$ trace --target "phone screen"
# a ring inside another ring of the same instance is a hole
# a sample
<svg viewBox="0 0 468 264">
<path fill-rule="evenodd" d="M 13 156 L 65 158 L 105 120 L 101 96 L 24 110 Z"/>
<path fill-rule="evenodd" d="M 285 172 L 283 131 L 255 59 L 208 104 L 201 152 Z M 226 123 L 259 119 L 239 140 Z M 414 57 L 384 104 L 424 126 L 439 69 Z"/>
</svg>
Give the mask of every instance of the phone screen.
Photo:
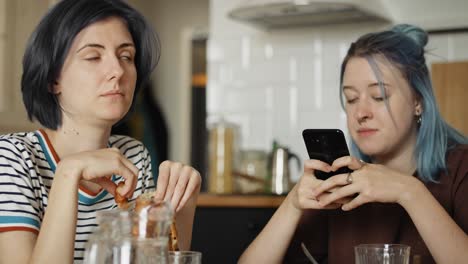
<svg viewBox="0 0 468 264">
<path fill-rule="evenodd" d="M 337 158 L 350 155 L 343 132 L 339 129 L 306 129 L 302 132 L 307 151 L 310 159 L 315 159 L 323 161 L 331 165 Z M 334 175 L 352 172 L 349 168 L 343 167 L 336 171 L 328 173 L 321 171 L 315 171 L 314 173 L 317 178 L 324 180 Z"/>
</svg>

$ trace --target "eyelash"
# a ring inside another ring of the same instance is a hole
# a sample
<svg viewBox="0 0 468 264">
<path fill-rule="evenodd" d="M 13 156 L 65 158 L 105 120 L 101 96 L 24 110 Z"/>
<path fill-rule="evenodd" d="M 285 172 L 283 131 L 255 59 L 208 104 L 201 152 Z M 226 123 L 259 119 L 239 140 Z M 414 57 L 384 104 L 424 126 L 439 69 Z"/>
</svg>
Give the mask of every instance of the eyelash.
<svg viewBox="0 0 468 264">
<path fill-rule="evenodd" d="M 357 98 L 352 98 L 354 99 L 349 99 L 345 101 L 349 104 L 352 104 L 356 102 L 359 99 Z M 382 97 L 373 97 L 374 100 L 378 102 L 383 102 L 385 99 Z"/>
<path fill-rule="evenodd" d="M 128 56 L 124 55 L 126 56 L 120 56 L 120 60 L 121 59 L 131 62 L 133 61 L 133 57 L 132 56 Z M 85 58 L 85 60 L 90 61 L 97 61 L 101 58 L 99 57 L 92 57 L 90 58 Z"/>
<path fill-rule="evenodd" d="M 92 58 L 87 58 L 84 60 L 91 61 L 96 61 L 100 59 L 100 57 L 90 57 Z"/>
</svg>

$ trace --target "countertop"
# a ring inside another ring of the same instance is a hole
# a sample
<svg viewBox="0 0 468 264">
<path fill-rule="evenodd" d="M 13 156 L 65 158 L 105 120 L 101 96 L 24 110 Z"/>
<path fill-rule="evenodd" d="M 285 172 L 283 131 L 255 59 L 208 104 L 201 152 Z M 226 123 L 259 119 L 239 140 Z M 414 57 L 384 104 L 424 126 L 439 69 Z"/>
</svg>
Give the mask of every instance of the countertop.
<svg viewBox="0 0 468 264">
<path fill-rule="evenodd" d="M 198 207 L 210 207 L 214 208 L 219 207 L 246 208 L 277 208 L 282 202 L 286 196 L 282 195 L 252 195 L 236 194 L 228 195 L 226 194 L 222 195 L 206 193 L 200 193 L 197 204 Z"/>
</svg>

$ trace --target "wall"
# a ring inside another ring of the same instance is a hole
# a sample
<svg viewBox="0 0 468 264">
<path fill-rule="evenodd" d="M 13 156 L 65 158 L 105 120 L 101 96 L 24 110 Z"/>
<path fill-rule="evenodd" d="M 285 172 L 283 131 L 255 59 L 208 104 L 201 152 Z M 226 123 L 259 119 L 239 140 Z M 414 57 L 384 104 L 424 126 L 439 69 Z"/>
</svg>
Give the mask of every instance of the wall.
<svg viewBox="0 0 468 264">
<path fill-rule="evenodd" d="M 346 131 L 345 117 L 339 102 L 339 70 L 341 61 L 350 43 L 363 33 L 380 29 L 387 25 L 373 25 L 365 24 L 345 26 L 328 26 L 312 28 L 299 28 L 287 30 L 265 31 L 231 20 L 226 16 L 227 12 L 243 0 L 210 0 L 210 36 L 208 50 L 208 67 L 207 104 L 209 124 L 222 117 L 241 126 L 242 149 L 252 149 L 271 150 L 272 140 L 277 139 L 280 144 L 288 146 L 304 160 L 307 156 L 301 133 L 304 128 L 339 128 Z M 428 56 L 428 62 L 468 59 L 468 52 L 465 47 L 468 42 L 468 33 L 437 35 L 432 37 L 428 47 L 435 56 Z M 300 174 L 296 173 L 292 178 L 296 180 Z"/>
<path fill-rule="evenodd" d="M 160 0 L 154 1 L 132 0 L 136 7 L 140 9 L 145 16 L 151 21 L 161 40 L 162 46 L 162 53 L 160 62 L 153 76 L 153 81 L 157 99 L 161 106 L 168 124 L 170 140 L 170 151 L 169 155 L 171 159 L 186 163 L 190 163 L 190 132 L 191 82 L 190 39 L 195 35 L 208 32 L 209 8 L 209 0 L 193 0 L 189 1 L 177 0 Z"/>
<path fill-rule="evenodd" d="M 22 101 L 20 86 L 22 67 L 22 59 L 27 40 L 33 29 L 52 1 L 44 0 L 26 0 L 20 1 L 6 0 L 2 0 L 0 7 L 6 15 L 1 18 L 4 24 L 4 46 L 0 46 L 4 53 L 0 63 L 0 70 L 4 75 L 3 81 L 0 80 L 1 89 L 0 90 L 0 97 L 2 97 L 0 109 L 0 134 L 16 131 L 26 131 L 34 129 L 38 126 L 29 121 Z"/>
<path fill-rule="evenodd" d="M 413 0 L 409 1 L 405 0 L 381 0 L 396 22 L 397 21 L 403 21 L 406 23 L 415 24 L 419 25 L 427 30 L 437 30 L 455 28 L 468 28 L 468 15 L 466 11 L 468 8 L 468 1 L 464 0 L 447 0 L 443 1 L 439 0 Z M 377 1 L 375 0 L 361 0 L 364 1 Z"/>
</svg>

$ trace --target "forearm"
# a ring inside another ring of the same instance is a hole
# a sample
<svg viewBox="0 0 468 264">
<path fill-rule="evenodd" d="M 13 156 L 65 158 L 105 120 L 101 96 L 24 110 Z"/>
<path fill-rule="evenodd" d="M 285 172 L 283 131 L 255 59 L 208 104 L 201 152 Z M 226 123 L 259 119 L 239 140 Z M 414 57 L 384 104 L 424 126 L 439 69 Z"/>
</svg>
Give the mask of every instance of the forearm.
<svg viewBox="0 0 468 264">
<path fill-rule="evenodd" d="M 465 263 L 468 258 L 468 236 L 456 223 L 422 183 L 418 183 L 414 187 L 416 191 L 412 192 L 411 196 L 404 200 L 401 204 L 408 213 L 433 257 L 437 263 Z"/>
<path fill-rule="evenodd" d="M 78 188 L 78 181 L 69 175 L 65 176 L 58 171 L 55 175 L 49 195 L 48 205 L 31 259 L 30 263 L 72 263 L 74 254 L 74 244 L 76 229 L 77 214 L 78 196 L 77 192 Z"/>
<path fill-rule="evenodd" d="M 292 203 L 289 196 L 288 196 L 281 205 L 261 232 L 245 251 L 239 260 L 239 263 L 281 263 L 286 253 L 288 247 L 296 229 L 298 223 L 302 215 L 302 211 L 295 208 Z"/>
</svg>

